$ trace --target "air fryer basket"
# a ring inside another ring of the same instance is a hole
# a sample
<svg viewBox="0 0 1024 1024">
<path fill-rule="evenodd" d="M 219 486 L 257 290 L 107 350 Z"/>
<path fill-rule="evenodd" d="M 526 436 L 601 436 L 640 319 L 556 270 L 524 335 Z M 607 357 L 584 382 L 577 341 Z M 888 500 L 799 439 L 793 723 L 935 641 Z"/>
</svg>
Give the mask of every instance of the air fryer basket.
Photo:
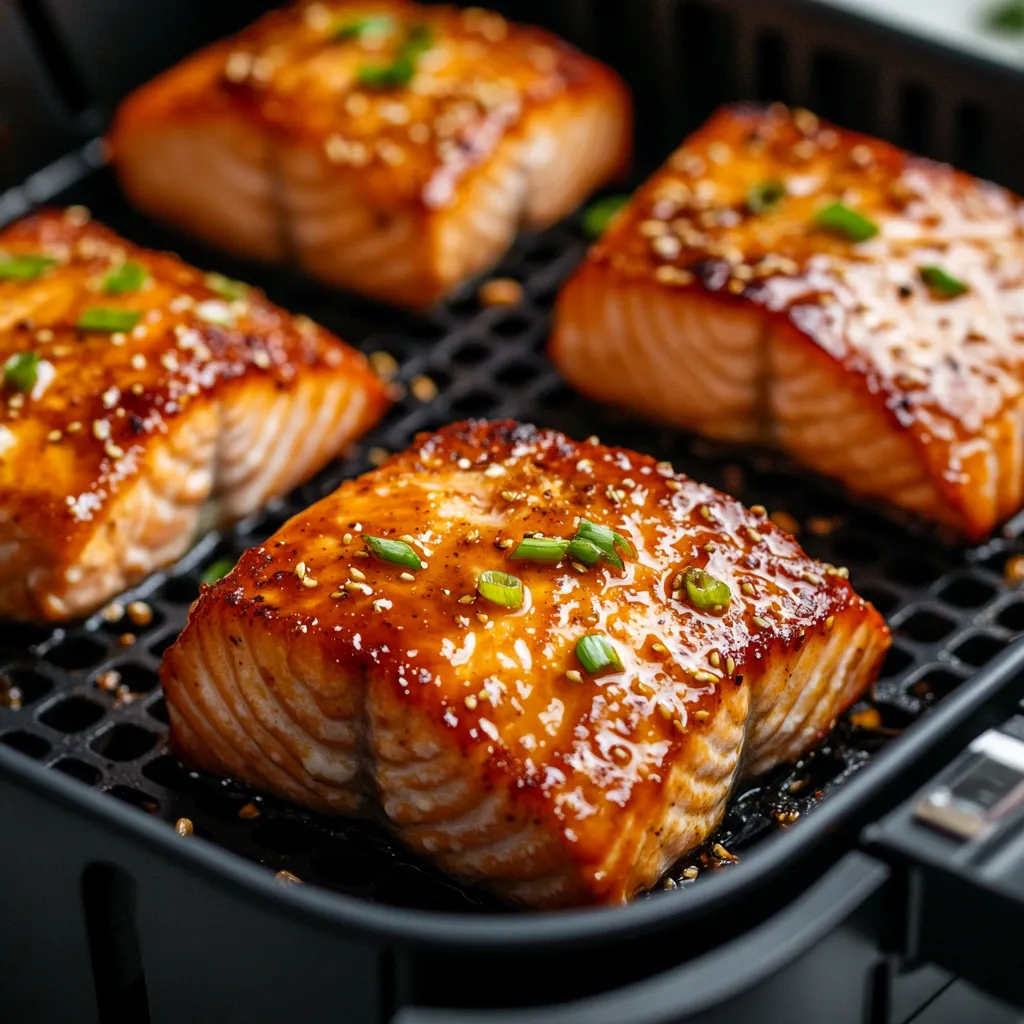
<svg viewBox="0 0 1024 1024">
<path fill-rule="evenodd" d="M 415 317 L 325 289 L 293 272 L 238 263 L 146 220 L 127 206 L 102 162 L 101 146 L 87 142 L 0 197 L 0 223 L 45 202 L 82 204 L 128 238 L 257 284 L 277 303 L 318 320 L 368 353 L 387 352 L 395 358 L 401 398 L 383 426 L 340 463 L 232 531 L 204 538 L 182 562 L 118 601 L 145 600 L 153 619 L 145 625 L 96 617 L 67 628 L 0 624 L 0 743 L 168 824 L 187 816 L 199 836 L 272 872 L 283 872 L 359 901 L 410 912 L 388 921 L 413 922 L 424 909 L 501 923 L 515 915 L 483 894 L 462 889 L 411 857 L 372 825 L 318 817 L 235 784 L 190 773 L 165 751 L 166 711 L 156 677 L 161 654 L 179 632 L 206 566 L 260 542 L 283 521 L 386 452 L 404 448 L 417 431 L 469 416 L 508 416 L 643 450 L 800 526 L 799 538 L 812 556 L 849 567 L 854 586 L 883 612 L 894 628 L 894 645 L 871 697 L 800 763 L 743 786 L 713 841 L 674 871 L 665 888 L 643 899 L 665 906 L 642 920 L 685 918 L 691 905 L 710 919 L 711 902 L 697 897 L 712 876 L 753 871 L 743 860 L 780 864 L 787 851 L 810 855 L 809 830 L 827 817 L 833 793 L 846 789 L 815 853 L 823 863 L 831 855 L 840 813 L 856 810 L 855 792 L 877 797 L 884 763 L 893 776 L 903 742 L 899 734 L 962 684 L 993 687 L 1009 676 L 1008 660 L 995 675 L 991 664 L 1024 625 L 1024 596 L 1005 580 L 1006 561 L 1024 551 L 1014 529 L 969 550 L 860 504 L 775 454 L 733 449 L 644 424 L 576 397 L 561 383 L 543 353 L 556 288 L 582 257 L 586 244 L 576 218 L 519 242 L 495 273 L 523 283 L 523 301 L 511 308 L 482 308 L 472 287 L 428 316 Z M 640 130 L 637 181 L 720 100 L 744 97 L 798 101 L 834 118 L 1021 186 L 1002 144 L 1013 132 L 992 133 L 998 116 L 1017 117 L 995 73 L 804 2 L 648 0 L 619 5 L 568 1 L 493 4 L 518 18 L 544 22 L 621 68 L 637 92 Z M 124 89 L 211 34 L 252 17 L 254 5 L 147 4 L 122 6 L 113 26 L 108 5 L 38 0 L 24 4 L 25 19 L 0 11 L 0 44 L 49 84 L 32 157 L 16 150 L 10 166 L 22 173 L 69 138 L 89 136 Z M 115 934 L 123 877 L 99 866 L 93 880 L 107 895 L 101 932 Z M 162 20 L 170 28 L 149 63 L 132 51 Z M 606 977 L 551 985 L 557 993 L 616 982 L 611 968 Z M 792 877 L 762 902 L 779 904 L 806 880 Z M 736 919 L 707 926 L 706 941 L 743 928 Z M 726 865 L 707 852 L 718 841 L 741 859 Z M 33 57 L 18 49 L 28 28 L 37 41 Z M 207 863 L 229 863 L 221 851 L 204 852 Z M 640 909 L 618 911 L 640 928 Z M 180 839 L 184 858 L 203 845 Z M 23 34 L 3 37 L 5 17 Z M 691 864 L 701 868 L 696 881 L 682 875 Z"/>
</svg>

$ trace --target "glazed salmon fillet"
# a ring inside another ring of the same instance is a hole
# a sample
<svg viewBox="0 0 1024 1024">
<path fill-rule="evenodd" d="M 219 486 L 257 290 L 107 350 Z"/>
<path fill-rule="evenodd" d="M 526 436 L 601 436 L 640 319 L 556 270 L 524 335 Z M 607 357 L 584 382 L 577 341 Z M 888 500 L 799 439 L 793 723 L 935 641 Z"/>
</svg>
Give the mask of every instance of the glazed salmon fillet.
<svg viewBox="0 0 1024 1024">
<path fill-rule="evenodd" d="M 550 354 L 567 380 L 587 394 L 716 438 L 777 446 L 860 495 L 878 499 L 945 525 L 968 539 L 980 539 L 1024 504 L 1024 370 L 1024 203 L 1001 188 L 867 137 L 830 126 L 807 111 L 741 107 L 722 110 L 684 144 L 640 190 L 561 292 Z"/>
<path fill-rule="evenodd" d="M 297 515 L 200 597 L 161 668 L 174 748 L 188 764 L 234 777 L 323 813 L 380 815 L 401 840 L 460 880 L 486 886 L 508 900 L 537 908 L 620 902 L 656 882 L 680 855 L 703 841 L 720 820 L 734 781 L 802 755 L 873 681 L 890 640 L 878 611 L 855 594 L 844 570 L 813 561 L 764 515 L 645 456 L 506 421 L 460 423 L 415 440 L 413 447 Z"/>
<path fill-rule="evenodd" d="M 263 260 L 293 262 L 328 283 L 406 306 L 427 307 L 503 256 L 520 226 L 538 228 L 564 217 L 593 190 L 623 171 L 631 151 L 631 118 L 628 92 L 613 72 L 541 29 L 515 25 L 488 11 L 382 0 L 378 2 L 303 3 L 269 14 L 238 35 L 206 48 L 140 89 L 124 102 L 107 141 L 124 190 L 139 207 L 236 254 Z"/>
<path fill-rule="evenodd" d="M 381 416 L 387 404 L 382 385 L 359 354 L 305 318 L 290 316 L 245 285 L 196 270 L 172 256 L 140 249 L 90 219 L 86 210 L 42 211 L 0 232 L 0 362 L 4 367 L 0 404 L 0 617 L 60 620 L 82 615 L 184 553 L 200 530 L 244 516 L 312 474 Z"/>
</svg>

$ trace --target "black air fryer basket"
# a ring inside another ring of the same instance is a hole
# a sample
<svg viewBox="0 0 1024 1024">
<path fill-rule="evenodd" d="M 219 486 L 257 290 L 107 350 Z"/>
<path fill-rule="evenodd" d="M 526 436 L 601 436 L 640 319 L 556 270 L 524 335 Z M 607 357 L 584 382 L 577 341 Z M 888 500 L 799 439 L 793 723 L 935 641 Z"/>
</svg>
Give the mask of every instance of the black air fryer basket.
<svg viewBox="0 0 1024 1024">
<path fill-rule="evenodd" d="M 857 504 L 780 456 L 728 448 L 636 422 L 574 396 L 542 355 L 554 296 L 586 247 L 576 218 L 519 241 L 497 272 L 523 283 L 523 300 L 513 308 L 484 308 L 472 288 L 426 317 L 416 317 L 326 289 L 293 272 L 239 263 L 140 217 L 121 198 L 95 139 L 127 90 L 203 43 L 260 14 L 260 2 L 23 0 L 0 5 L 0 191 L 0 224 L 45 203 L 83 204 L 125 237 L 260 285 L 281 306 L 313 317 L 365 351 L 392 354 L 404 395 L 384 424 L 344 461 L 227 534 L 207 536 L 181 563 L 120 600 L 145 600 L 153 615 L 145 625 L 96 617 L 73 627 L 0 625 L 0 1016 L 4 1022 L 398 1022 L 402 1024 L 729 1021 L 899 1024 L 960 972 L 1007 998 L 1024 999 L 1013 970 L 992 967 L 985 922 L 1018 944 L 1013 842 L 1005 840 L 997 866 L 920 837 L 910 796 L 979 733 L 1013 715 L 1024 688 L 1024 647 L 1011 643 L 1024 624 L 1024 596 L 1004 581 L 1007 560 L 1024 551 L 1013 529 L 975 549 L 953 548 L 933 534 Z M 456 886 L 364 823 L 318 817 L 228 782 L 190 773 L 165 750 L 167 715 L 156 680 L 160 656 L 180 630 L 206 567 L 261 541 L 287 518 L 425 429 L 470 416 L 508 416 L 639 449 L 800 525 L 800 540 L 812 556 L 849 567 L 855 587 L 887 616 L 896 638 L 873 694 L 812 755 L 742 789 L 714 839 L 740 857 L 731 864 L 698 850 L 656 891 L 623 908 L 551 914 L 520 914 Z M 638 181 L 720 102 L 738 98 L 790 101 L 1024 191 L 1024 163 L 1012 159 L 1024 127 L 1024 74 L 894 32 L 821 3 L 752 0 L 534 0 L 491 5 L 511 17 L 543 23 L 621 70 L 635 92 L 638 114 Z M 174 831 L 182 816 L 195 823 L 192 837 Z"/>
</svg>

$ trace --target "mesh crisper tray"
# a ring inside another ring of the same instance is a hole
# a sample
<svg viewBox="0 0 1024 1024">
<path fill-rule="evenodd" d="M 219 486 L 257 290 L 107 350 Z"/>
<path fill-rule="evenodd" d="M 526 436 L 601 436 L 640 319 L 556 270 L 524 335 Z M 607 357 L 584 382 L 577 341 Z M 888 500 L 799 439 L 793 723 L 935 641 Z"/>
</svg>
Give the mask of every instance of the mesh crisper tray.
<svg viewBox="0 0 1024 1024">
<path fill-rule="evenodd" d="M 706 851 L 719 841 L 739 855 L 766 834 L 791 824 L 862 766 L 871 754 L 1003 649 L 1024 622 L 1024 597 L 1004 582 L 1004 563 L 1023 547 L 1008 536 L 968 550 L 946 547 L 937 538 L 858 505 L 777 455 L 732 449 L 636 422 L 573 395 L 542 355 L 557 286 L 583 255 L 585 243 L 575 219 L 538 236 L 523 237 L 496 273 L 522 282 L 525 298 L 514 308 L 482 308 L 472 291 L 421 319 L 321 288 L 294 273 L 238 264 L 152 224 L 125 207 L 108 172 L 89 165 L 91 149 L 30 182 L 29 190 L 0 197 L 0 219 L 18 214 L 40 199 L 87 204 L 101 220 L 140 244 L 175 249 L 191 262 L 255 282 L 284 307 L 313 317 L 368 353 L 386 350 L 399 362 L 396 380 L 406 391 L 383 425 L 347 458 L 289 496 L 226 534 L 206 537 L 176 568 L 152 578 L 119 601 L 146 600 L 154 617 L 145 627 L 101 617 L 65 628 L 0 624 L 0 742 L 168 822 L 189 817 L 197 833 L 268 868 L 369 900 L 405 906 L 452 910 L 499 910 L 487 897 L 464 891 L 421 864 L 370 824 L 309 814 L 237 784 L 190 773 L 165 751 L 166 709 L 156 680 L 160 656 L 182 628 L 205 566 L 263 541 L 281 522 L 368 466 L 376 447 L 391 451 L 407 447 L 415 432 L 469 416 L 512 417 L 646 451 L 711 484 L 800 524 L 799 538 L 812 557 L 849 566 L 854 587 L 878 606 L 894 628 L 894 645 L 870 700 L 853 711 L 820 748 L 795 766 L 743 787 Z M 682 874 L 687 866 L 716 871 L 717 859 L 700 851 L 675 871 L 667 886 L 700 884 Z M 426 375 L 436 384 L 437 396 L 424 403 L 407 390 L 415 378 Z M 109 691 L 101 685 L 111 671 L 119 673 L 120 691 Z"/>
</svg>

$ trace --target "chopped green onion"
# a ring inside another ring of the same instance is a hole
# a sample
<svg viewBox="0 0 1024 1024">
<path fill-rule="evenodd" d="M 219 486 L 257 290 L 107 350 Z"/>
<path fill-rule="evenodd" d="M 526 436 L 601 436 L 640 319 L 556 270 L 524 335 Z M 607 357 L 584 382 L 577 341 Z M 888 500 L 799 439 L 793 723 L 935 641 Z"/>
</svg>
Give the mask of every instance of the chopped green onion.
<svg viewBox="0 0 1024 1024">
<path fill-rule="evenodd" d="M 954 298 L 965 294 L 969 289 L 966 283 L 954 277 L 938 266 L 920 266 L 919 271 L 922 280 L 931 291 L 945 298 Z"/>
<path fill-rule="evenodd" d="M 126 261 L 106 275 L 103 281 L 102 289 L 105 294 L 117 295 L 139 290 L 145 283 L 149 276 L 145 266 L 133 261 Z"/>
<path fill-rule="evenodd" d="M 603 633 L 592 633 L 584 636 L 576 643 L 575 652 L 580 662 L 587 673 L 593 675 L 610 668 L 620 672 L 623 667 L 618 653 L 612 643 Z"/>
<path fill-rule="evenodd" d="M 332 32 L 333 38 L 338 41 L 360 38 L 364 35 L 387 35 L 395 30 L 396 22 L 393 16 L 386 14 L 367 15 L 339 23 Z"/>
<path fill-rule="evenodd" d="M 874 222 L 845 204 L 837 201 L 824 207 L 816 213 L 815 222 L 816 226 L 855 242 L 863 242 L 878 234 L 879 228 Z"/>
<path fill-rule="evenodd" d="M 582 227 L 586 236 L 592 239 L 596 239 L 602 235 L 619 212 L 629 203 L 631 196 L 623 194 L 616 194 L 601 198 L 587 206 L 582 215 Z"/>
<path fill-rule="evenodd" d="M 566 555 L 573 561 L 581 563 L 586 566 L 592 566 L 598 563 L 607 553 L 591 541 L 577 535 L 566 549 Z M 619 567 L 622 567 L 621 560 L 619 560 Z"/>
<path fill-rule="evenodd" d="M 486 570 L 479 575 L 477 586 L 480 596 L 497 605 L 511 609 L 519 609 L 523 603 L 523 583 L 518 577 L 495 570 Z"/>
<path fill-rule="evenodd" d="M 759 214 L 767 212 L 780 203 L 787 194 L 786 185 L 779 179 L 770 179 L 751 185 L 747 192 L 746 205 L 750 213 Z"/>
<path fill-rule="evenodd" d="M 3 382 L 5 387 L 23 393 L 30 393 L 37 382 L 38 376 L 39 355 L 34 352 L 22 352 L 11 356 L 5 362 L 3 372 Z"/>
<path fill-rule="evenodd" d="M 222 298 L 229 301 L 235 301 L 243 299 L 249 291 L 249 286 L 243 282 L 231 279 L 224 275 L 216 272 L 209 272 L 204 277 L 204 284 Z"/>
<path fill-rule="evenodd" d="M 56 264 L 57 260 L 48 256 L 36 254 L 25 254 L 8 258 L 0 259 L 0 280 L 16 280 L 29 281 L 38 278 L 43 272 Z"/>
<path fill-rule="evenodd" d="M 228 574 L 233 568 L 235 564 L 231 559 L 226 558 L 222 558 L 211 563 L 203 573 L 201 577 L 201 582 L 207 584 L 213 584 Z"/>
<path fill-rule="evenodd" d="M 568 541 L 558 538 L 526 537 L 519 543 L 509 557 L 514 559 L 546 563 L 556 563 L 564 557 L 567 549 L 570 545 Z"/>
<path fill-rule="evenodd" d="M 616 549 L 621 549 L 629 558 L 636 558 L 636 553 L 630 542 L 620 534 L 607 527 L 596 524 L 582 517 L 575 537 L 589 541 L 596 546 L 603 552 L 605 557 L 617 568 L 622 569 L 623 563 Z"/>
<path fill-rule="evenodd" d="M 423 563 L 414 549 L 407 542 L 377 537 L 363 534 L 363 539 L 371 553 L 383 561 L 399 565 L 408 569 L 418 570 L 423 568 Z"/>
<path fill-rule="evenodd" d="M 122 332 L 130 330 L 137 324 L 141 317 L 141 312 L 133 310 L 99 307 L 92 307 L 85 310 L 79 318 L 76 325 L 79 329 L 106 332 Z"/>
<path fill-rule="evenodd" d="M 691 566 L 686 569 L 683 575 L 683 584 L 691 604 L 698 609 L 706 611 L 716 611 L 723 610 L 728 606 L 731 599 L 731 590 L 725 583 L 701 569 Z"/>
<path fill-rule="evenodd" d="M 411 28 L 406 39 L 398 50 L 391 64 L 385 65 L 365 65 L 359 68 L 356 76 L 357 84 L 371 88 L 387 89 L 407 85 L 415 75 L 417 61 L 420 55 L 431 47 L 433 39 L 431 29 L 426 25 L 418 25 Z"/>
<path fill-rule="evenodd" d="M 984 14 L 984 24 L 991 31 L 1003 34 L 1014 35 L 1024 34 L 1024 0 L 1006 0 L 989 8 Z"/>
</svg>

